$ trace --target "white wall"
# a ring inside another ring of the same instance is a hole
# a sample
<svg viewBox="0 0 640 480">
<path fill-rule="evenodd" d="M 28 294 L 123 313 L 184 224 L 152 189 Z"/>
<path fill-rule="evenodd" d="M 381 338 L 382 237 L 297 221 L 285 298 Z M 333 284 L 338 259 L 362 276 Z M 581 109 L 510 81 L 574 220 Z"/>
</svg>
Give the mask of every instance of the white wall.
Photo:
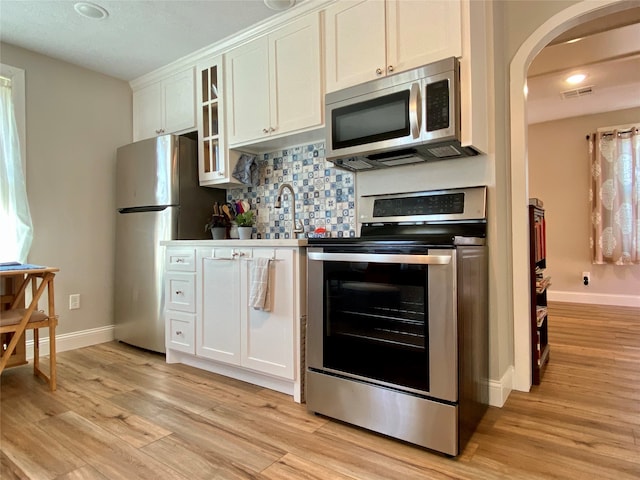
<svg viewBox="0 0 640 480">
<path fill-rule="evenodd" d="M 26 80 L 26 164 L 27 188 L 34 229 L 34 240 L 28 261 L 60 268 L 55 283 L 55 297 L 59 323 L 57 333 L 63 337 L 67 333 L 107 327 L 113 325 L 113 277 L 115 222 L 115 155 L 117 147 L 130 142 L 132 138 L 131 90 L 126 82 L 71 65 L 12 45 L 0 44 L 0 56 L 2 63 L 24 69 Z M 68 310 L 68 295 L 74 293 L 81 294 L 81 309 L 72 311 Z"/>
<path fill-rule="evenodd" d="M 585 136 L 595 132 L 597 128 L 640 122 L 640 107 L 617 111 L 570 118 L 529 125 L 528 133 L 529 195 L 543 200 L 546 212 L 547 236 L 547 270 L 552 277 L 552 285 L 549 291 L 550 299 L 599 304 L 634 305 L 640 306 L 640 266 L 592 265 L 589 245 L 590 221 L 589 189 L 590 181 L 590 167 Z M 581 280 L 583 270 L 591 272 L 591 284 L 585 287 Z"/>
</svg>

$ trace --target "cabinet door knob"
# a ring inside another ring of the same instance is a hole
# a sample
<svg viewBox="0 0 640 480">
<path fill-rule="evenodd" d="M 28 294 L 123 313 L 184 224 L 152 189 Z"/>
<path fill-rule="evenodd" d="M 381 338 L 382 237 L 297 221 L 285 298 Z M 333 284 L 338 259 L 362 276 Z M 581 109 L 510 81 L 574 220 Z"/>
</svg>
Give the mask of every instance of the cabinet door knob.
<svg viewBox="0 0 640 480">
<path fill-rule="evenodd" d="M 183 295 L 184 293 L 185 292 L 178 290 L 180 291 L 176 291 L 175 294 L 178 295 Z"/>
<path fill-rule="evenodd" d="M 377 68 L 376 70 L 376 74 L 379 75 L 380 75 L 384 72 L 383 71 L 381 68 Z"/>
<path fill-rule="evenodd" d="M 277 129 L 273 127 L 270 127 L 269 130 L 270 133 L 275 131 Z"/>
<path fill-rule="evenodd" d="M 265 134 L 269 133 L 269 130 L 267 128 L 263 128 L 262 132 L 263 130 L 263 134 L 264 132 Z"/>
<path fill-rule="evenodd" d="M 161 129 L 157 129 L 156 128 L 155 133 L 158 134 L 162 133 L 162 130 Z"/>
<path fill-rule="evenodd" d="M 176 335 L 181 336 L 183 335 L 183 332 L 181 331 L 176 331 L 176 333 L 175 331 Z"/>
<path fill-rule="evenodd" d="M 387 72 L 392 72 L 394 71 L 394 67 L 391 65 L 389 65 L 387 70 L 389 71 Z"/>
</svg>

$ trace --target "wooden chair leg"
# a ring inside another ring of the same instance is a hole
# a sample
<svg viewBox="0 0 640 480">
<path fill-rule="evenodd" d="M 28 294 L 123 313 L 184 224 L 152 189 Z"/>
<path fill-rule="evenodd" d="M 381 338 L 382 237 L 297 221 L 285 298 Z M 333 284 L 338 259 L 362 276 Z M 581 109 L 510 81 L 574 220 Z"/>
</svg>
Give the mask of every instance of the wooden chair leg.
<svg viewBox="0 0 640 480">
<path fill-rule="evenodd" d="M 48 312 L 50 317 L 49 326 L 50 350 L 50 387 L 51 391 L 56 391 L 56 334 L 55 332 L 57 324 L 57 319 L 55 311 L 54 288 L 53 277 L 50 278 L 48 285 Z"/>
<path fill-rule="evenodd" d="M 34 359 L 34 373 L 38 370 L 40 369 L 39 358 L 40 358 L 39 337 L 39 329 L 35 328 L 33 330 L 33 337 Z"/>
<path fill-rule="evenodd" d="M 50 322 L 49 330 L 50 344 L 50 391 L 56 391 L 56 340 L 55 331 L 57 319 L 53 318 Z"/>
</svg>

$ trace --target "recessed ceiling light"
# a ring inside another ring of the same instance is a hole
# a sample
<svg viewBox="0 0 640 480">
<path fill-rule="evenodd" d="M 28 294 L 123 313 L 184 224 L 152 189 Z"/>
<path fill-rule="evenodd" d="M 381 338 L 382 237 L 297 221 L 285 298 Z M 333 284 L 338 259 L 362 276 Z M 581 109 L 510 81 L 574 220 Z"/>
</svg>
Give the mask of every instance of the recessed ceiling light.
<svg viewBox="0 0 640 480">
<path fill-rule="evenodd" d="M 289 8 L 293 6 L 296 2 L 296 0 L 264 0 L 264 4 L 269 8 L 273 10 L 284 10 Z"/>
<path fill-rule="evenodd" d="M 568 77 L 565 81 L 570 84 L 578 84 L 584 81 L 587 75 L 583 74 L 576 74 Z"/>
<path fill-rule="evenodd" d="M 107 18 L 109 14 L 106 9 L 98 5 L 87 2 L 79 2 L 74 4 L 74 8 L 76 12 L 82 16 L 93 19 L 102 19 Z"/>
</svg>

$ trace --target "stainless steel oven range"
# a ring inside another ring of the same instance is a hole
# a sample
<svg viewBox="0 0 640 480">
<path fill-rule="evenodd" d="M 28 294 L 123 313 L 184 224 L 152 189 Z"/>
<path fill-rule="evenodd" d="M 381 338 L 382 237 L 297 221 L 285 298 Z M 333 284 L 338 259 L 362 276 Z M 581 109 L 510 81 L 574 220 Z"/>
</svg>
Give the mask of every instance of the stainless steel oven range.
<svg viewBox="0 0 640 480">
<path fill-rule="evenodd" d="M 308 239 L 308 305 L 306 398 L 308 410 L 453 456 L 460 453 L 485 411 L 488 403 L 488 345 L 486 223 L 486 186 L 457 189 L 362 197 L 359 204 L 362 225 L 360 238 L 332 238 Z"/>
</svg>

